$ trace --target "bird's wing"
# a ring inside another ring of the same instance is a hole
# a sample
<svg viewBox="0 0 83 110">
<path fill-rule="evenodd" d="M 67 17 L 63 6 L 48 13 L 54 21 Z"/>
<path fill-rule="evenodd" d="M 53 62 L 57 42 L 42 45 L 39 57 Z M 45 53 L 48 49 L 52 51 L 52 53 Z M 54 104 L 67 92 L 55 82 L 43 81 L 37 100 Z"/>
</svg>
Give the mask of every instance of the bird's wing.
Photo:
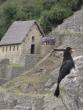
<svg viewBox="0 0 83 110">
<path fill-rule="evenodd" d="M 61 72 L 61 71 L 64 66 L 64 64 L 65 66 L 67 62 L 65 61 L 64 61 L 61 66 L 59 72 Z"/>
<path fill-rule="evenodd" d="M 65 61 L 62 65 L 60 70 L 60 74 L 69 74 L 71 70 L 74 66 L 74 62 L 72 60 L 69 60 Z"/>
<path fill-rule="evenodd" d="M 68 60 L 66 61 L 62 64 L 61 69 L 59 72 L 58 83 L 60 83 L 63 78 L 70 73 L 71 70 L 74 66 L 74 62 L 72 60 Z"/>
</svg>

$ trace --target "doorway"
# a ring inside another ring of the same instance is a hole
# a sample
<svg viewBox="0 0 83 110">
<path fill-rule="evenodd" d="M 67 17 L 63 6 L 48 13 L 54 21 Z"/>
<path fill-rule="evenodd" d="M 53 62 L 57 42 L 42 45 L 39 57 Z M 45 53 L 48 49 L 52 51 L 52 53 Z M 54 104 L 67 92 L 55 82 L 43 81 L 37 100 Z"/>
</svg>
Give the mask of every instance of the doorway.
<svg viewBox="0 0 83 110">
<path fill-rule="evenodd" d="M 34 54 L 35 52 L 35 44 L 31 44 L 31 54 Z"/>
</svg>

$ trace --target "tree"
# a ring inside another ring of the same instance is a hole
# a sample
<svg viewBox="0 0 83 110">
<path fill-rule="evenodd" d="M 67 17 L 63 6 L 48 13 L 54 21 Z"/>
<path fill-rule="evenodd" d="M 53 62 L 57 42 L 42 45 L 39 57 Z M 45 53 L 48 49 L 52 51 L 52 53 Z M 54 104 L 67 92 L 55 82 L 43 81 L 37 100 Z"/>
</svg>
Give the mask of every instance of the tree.
<svg viewBox="0 0 83 110">
<path fill-rule="evenodd" d="M 4 6 L 3 12 L 3 16 L 4 15 L 7 21 L 10 21 L 16 18 L 17 9 L 16 6 L 9 4 L 11 5 L 7 4 L 5 8 Z"/>
</svg>

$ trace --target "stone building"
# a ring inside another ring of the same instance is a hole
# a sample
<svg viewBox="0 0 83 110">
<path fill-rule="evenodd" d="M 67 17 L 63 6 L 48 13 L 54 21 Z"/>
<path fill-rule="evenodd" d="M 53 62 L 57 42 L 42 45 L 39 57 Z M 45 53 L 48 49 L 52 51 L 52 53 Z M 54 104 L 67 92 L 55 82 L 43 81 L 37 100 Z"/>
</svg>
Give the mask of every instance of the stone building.
<svg viewBox="0 0 83 110">
<path fill-rule="evenodd" d="M 8 58 L 9 59 L 11 63 L 16 63 L 20 62 L 21 59 L 26 55 L 35 54 L 39 54 L 40 52 L 41 39 L 44 35 L 44 33 L 38 23 L 34 20 L 29 20 L 31 21 L 15 21 L 10 27 L 0 42 L 0 59 Z"/>
</svg>

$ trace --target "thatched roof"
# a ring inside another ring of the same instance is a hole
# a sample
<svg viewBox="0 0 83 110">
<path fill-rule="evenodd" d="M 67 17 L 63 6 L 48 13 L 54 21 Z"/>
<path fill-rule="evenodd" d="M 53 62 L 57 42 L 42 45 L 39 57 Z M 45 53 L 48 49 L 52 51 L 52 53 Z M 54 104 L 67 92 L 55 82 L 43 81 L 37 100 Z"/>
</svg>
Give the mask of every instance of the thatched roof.
<svg viewBox="0 0 83 110">
<path fill-rule="evenodd" d="M 29 21 L 15 21 L 10 27 L 2 39 L 0 43 L 0 46 L 8 45 L 17 44 L 23 43 L 21 42 L 25 39 L 26 35 L 28 35 L 29 32 L 31 28 L 34 24 L 35 23 L 39 29 L 39 30 L 44 37 L 44 34 L 40 27 L 35 20 L 31 20 Z"/>
</svg>

